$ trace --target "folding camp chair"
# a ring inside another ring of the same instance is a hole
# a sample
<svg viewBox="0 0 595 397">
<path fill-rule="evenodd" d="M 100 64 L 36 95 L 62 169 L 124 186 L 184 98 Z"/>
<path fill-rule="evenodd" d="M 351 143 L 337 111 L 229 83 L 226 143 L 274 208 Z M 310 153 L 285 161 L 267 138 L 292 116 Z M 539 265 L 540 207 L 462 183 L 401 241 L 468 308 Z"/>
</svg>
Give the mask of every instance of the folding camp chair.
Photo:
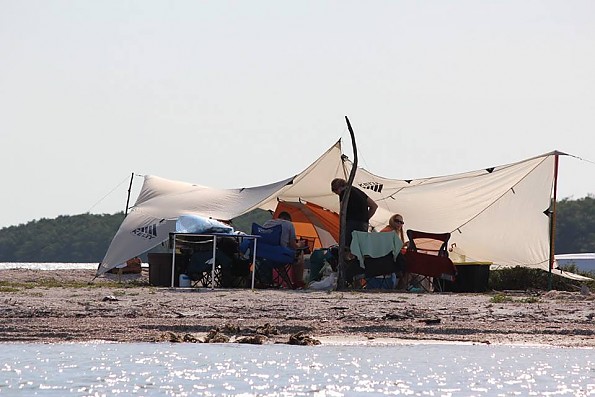
<svg viewBox="0 0 595 397">
<path fill-rule="evenodd" d="M 242 288 L 249 287 L 250 271 L 251 260 L 248 258 L 242 258 L 240 254 L 240 248 L 239 237 L 235 236 L 233 237 L 219 237 L 217 241 L 217 248 L 216 253 L 217 263 L 221 268 L 221 287 L 228 288 Z"/>
<path fill-rule="evenodd" d="M 291 267 L 295 260 L 296 254 L 295 250 L 281 245 L 281 224 L 266 228 L 255 223 L 252 224 L 251 234 L 259 237 L 257 241 L 255 275 L 260 284 L 265 287 L 284 287 L 292 289 L 295 287 L 289 275 Z M 245 253 L 250 246 L 250 240 L 241 244 L 241 251 Z"/>
<path fill-rule="evenodd" d="M 322 272 L 326 264 L 328 264 L 333 272 L 336 272 L 338 267 L 338 259 L 339 247 L 337 245 L 327 248 L 315 248 L 309 258 L 309 281 L 320 281 L 324 274 Z M 356 265 L 359 270 L 359 264 L 356 264 Z"/>
<path fill-rule="evenodd" d="M 194 287 L 211 287 L 220 285 L 221 279 L 221 268 L 219 256 L 217 254 L 217 262 L 215 268 L 215 284 L 213 285 L 212 275 L 213 245 L 213 239 L 204 240 L 200 241 L 192 242 L 192 252 L 189 258 L 186 273 L 189 277 Z"/>
<path fill-rule="evenodd" d="M 299 240 L 304 241 L 305 246 L 301 249 L 304 254 L 310 254 L 314 251 L 315 247 L 316 237 L 305 236 L 301 235 L 297 235 L 296 237 L 298 241 Z"/>
<path fill-rule="evenodd" d="M 394 289 L 396 276 L 400 271 L 397 265 L 396 259 L 402 246 L 402 242 L 398 238 L 395 233 L 370 233 L 358 231 L 352 231 L 352 242 L 350 246 L 351 253 L 356 256 L 358 260 L 356 264 L 347 260 L 347 277 L 351 277 L 355 280 L 362 272 L 366 279 L 366 289 Z"/>
<path fill-rule="evenodd" d="M 419 286 L 427 291 L 431 291 L 433 287 L 442 292 L 444 287 L 440 280 L 454 281 L 457 273 L 456 268 L 452 262 L 448 257 L 447 245 L 450 238 L 450 233 L 431 233 L 413 230 L 407 230 L 407 234 L 409 241 L 406 254 L 405 255 L 407 272 L 415 274 L 412 281 L 413 286 Z"/>
</svg>

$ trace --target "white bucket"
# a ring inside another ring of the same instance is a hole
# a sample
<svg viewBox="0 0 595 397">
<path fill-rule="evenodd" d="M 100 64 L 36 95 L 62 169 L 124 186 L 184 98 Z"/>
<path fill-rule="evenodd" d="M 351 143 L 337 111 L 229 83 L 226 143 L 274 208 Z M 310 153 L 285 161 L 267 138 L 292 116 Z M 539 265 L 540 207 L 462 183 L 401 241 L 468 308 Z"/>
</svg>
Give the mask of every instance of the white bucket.
<svg viewBox="0 0 595 397">
<path fill-rule="evenodd" d="M 179 287 L 190 287 L 191 285 L 191 281 L 187 274 L 180 274 L 179 277 Z"/>
</svg>

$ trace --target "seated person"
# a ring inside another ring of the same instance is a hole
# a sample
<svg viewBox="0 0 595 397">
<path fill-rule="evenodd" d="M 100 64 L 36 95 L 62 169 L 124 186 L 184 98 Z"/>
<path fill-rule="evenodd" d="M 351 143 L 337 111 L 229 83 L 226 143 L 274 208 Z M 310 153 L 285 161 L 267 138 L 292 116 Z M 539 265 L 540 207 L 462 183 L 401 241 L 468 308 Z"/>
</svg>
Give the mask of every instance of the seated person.
<svg viewBox="0 0 595 397">
<path fill-rule="evenodd" d="M 264 223 L 262 227 L 272 227 L 280 225 L 282 229 L 281 234 L 281 245 L 292 249 L 296 251 L 296 257 L 295 261 L 292 265 L 292 280 L 297 288 L 303 288 L 305 284 L 303 280 L 304 267 L 303 250 L 306 246 L 306 242 L 303 240 L 297 240 L 296 235 L 295 228 L 291 220 L 291 216 L 288 212 L 284 211 L 278 214 L 278 218 L 271 219 Z"/>
<path fill-rule="evenodd" d="M 297 249 L 297 245 L 295 227 L 291 221 L 291 217 L 288 212 L 282 211 L 284 212 L 279 213 L 278 218 L 271 219 L 265 222 L 262 226 L 267 228 L 276 226 L 280 224 L 282 229 L 281 234 L 281 245 L 293 249 Z"/>
<path fill-rule="evenodd" d="M 404 223 L 402 215 L 398 214 L 393 214 L 389 219 L 389 223 L 384 228 L 379 231 L 382 232 L 395 232 L 400 239 L 403 244 L 402 252 L 406 250 L 408 244 L 405 240 L 403 228 Z"/>
<path fill-rule="evenodd" d="M 397 258 L 397 265 L 403 268 L 402 274 L 398 282 L 396 289 L 407 289 L 410 281 L 411 275 L 405 271 L 404 257 L 403 256 L 406 250 L 408 244 L 405 240 L 403 228 L 404 222 L 402 214 L 393 214 L 389 219 L 388 225 L 383 228 L 380 232 L 395 232 L 400 239 L 404 243 L 400 253 Z"/>
</svg>

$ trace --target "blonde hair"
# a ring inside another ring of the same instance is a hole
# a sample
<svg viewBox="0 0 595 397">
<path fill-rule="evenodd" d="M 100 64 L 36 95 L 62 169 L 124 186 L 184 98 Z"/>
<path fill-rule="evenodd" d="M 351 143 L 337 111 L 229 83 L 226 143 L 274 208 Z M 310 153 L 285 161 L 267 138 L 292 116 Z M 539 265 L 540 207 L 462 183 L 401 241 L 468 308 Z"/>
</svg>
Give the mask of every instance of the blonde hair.
<svg viewBox="0 0 595 397">
<path fill-rule="evenodd" d="M 389 219 L 389 227 L 396 232 L 397 232 L 400 238 L 403 243 L 405 242 L 404 234 L 402 224 L 401 226 L 398 222 L 397 224 L 398 217 L 399 218 L 403 219 L 403 216 L 399 214 L 393 214 Z"/>
</svg>

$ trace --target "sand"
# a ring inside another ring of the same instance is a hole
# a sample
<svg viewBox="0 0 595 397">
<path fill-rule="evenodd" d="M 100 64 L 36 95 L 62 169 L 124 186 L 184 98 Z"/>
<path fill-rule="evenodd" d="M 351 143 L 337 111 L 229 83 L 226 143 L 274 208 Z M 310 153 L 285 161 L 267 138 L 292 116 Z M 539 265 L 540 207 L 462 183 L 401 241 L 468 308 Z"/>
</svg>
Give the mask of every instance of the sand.
<svg viewBox="0 0 595 397">
<path fill-rule="evenodd" d="M 595 347 L 595 294 L 590 292 L 523 292 L 511 291 L 480 294 L 357 291 L 263 290 L 229 289 L 173 289 L 147 286 L 147 269 L 139 276 L 124 276 L 120 284 L 114 275 L 97 278 L 91 286 L 86 284 L 95 275 L 93 270 L 0 270 L 0 342 L 37 342 L 44 343 L 101 340 L 123 342 L 158 342 L 173 341 L 202 342 L 208 339 L 257 343 L 318 343 L 412 343 L 432 341 L 483 344 L 539 344 L 574 347 Z M 47 286 L 48 279 L 58 286 Z"/>
</svg>

